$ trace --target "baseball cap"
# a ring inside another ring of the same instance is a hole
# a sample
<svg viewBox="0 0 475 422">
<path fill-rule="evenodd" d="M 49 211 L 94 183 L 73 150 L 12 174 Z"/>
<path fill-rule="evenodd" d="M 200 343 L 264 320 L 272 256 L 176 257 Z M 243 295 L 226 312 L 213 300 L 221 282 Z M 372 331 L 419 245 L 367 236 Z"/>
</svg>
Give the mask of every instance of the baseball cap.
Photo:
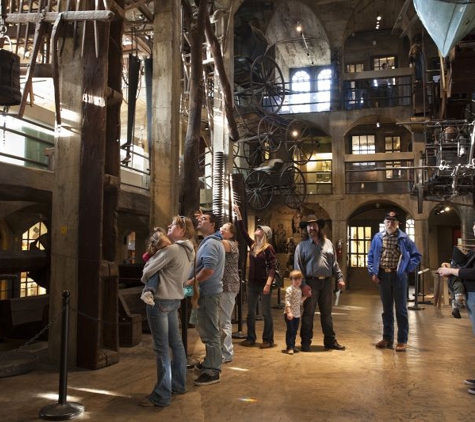
<svg viewBox="0 0 475 422">
<path fill-rule="evenodd" d="M 387 213 L 385 217 L 385 220 L 399 221 L 398 215 L 393 211 L 391 211 Z"/>
</svg>

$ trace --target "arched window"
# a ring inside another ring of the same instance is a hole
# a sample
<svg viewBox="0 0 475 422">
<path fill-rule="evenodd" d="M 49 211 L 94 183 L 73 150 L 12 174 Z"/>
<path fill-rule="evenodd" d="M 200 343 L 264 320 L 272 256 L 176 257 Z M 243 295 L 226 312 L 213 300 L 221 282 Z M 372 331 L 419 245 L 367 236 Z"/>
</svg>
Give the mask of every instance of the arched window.
<svg viewBox="0 0 475 422">
<path fill-rule="evenodd" d="M 292 105 L 292 112 L 305 112 L 309 111 L 309 104 L 311 100 L 311 78 L 309 73 L 305 70 L 298 70 L 292 75 L 291 84 L 291 88 L 293 93 L 292 98 Z"/>
<path fill-rule="evenodd" d="M 328 68 L 322 70 L 318 73 L 317 80 L 317 111 L 330 111 L 331 92 L 332 70 Z"/>
<path fill-rule="evenodd" d="M 22 236 L 22 249 L 23 251 L 35 249 L 44 250 L 48 245 L 46 239 L 46 235 L 48 231 L 46 225 L 41 221 L 31 226 L 27 231 L 25 231 Z M 38 285 L 33 279 L 28 276 L 28 272 L 21 272 L 20 285 L 20 297 L 38 296 L 41 295 L 46 294 L 46 289 Z"/>
</svg>

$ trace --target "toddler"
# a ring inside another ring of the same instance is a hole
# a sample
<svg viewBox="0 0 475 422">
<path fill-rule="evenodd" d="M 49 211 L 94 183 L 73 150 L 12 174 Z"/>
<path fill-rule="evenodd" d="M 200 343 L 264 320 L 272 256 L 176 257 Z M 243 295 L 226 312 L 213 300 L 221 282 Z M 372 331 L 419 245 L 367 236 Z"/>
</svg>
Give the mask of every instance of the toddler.
<svg viewBox="0 0 475 422">
<path fill-rule="evenodd" d="M 290 272 L 289 277 L 292 283 L 285 291 L 285 303 L 284 318 L 287 326 L 286 333 L 286 347 L 285 354 L 293 355 L 295 351 L 295 344 L 301 313 L 301 306 L 306 298 L 302 296 L 301 286 L 303 275 L 299 270 L 294 270 Z"/>
<path fill-rule="evenodd" d="M 161 228 L 157 227 L 152 235 L 148 240 L 147 251 L 143 254 L 142 259 L 146 262 L 153 256 L 160 251 L 166 247 L 172 244 L 171 240 L 168 237 L 165 230 Z M 157 292 L 160 280 L 159 279 L 159 273 L 157 272 L 148 280 L 143 290 L 140 298 L 147 304 L 154 306 L 155 304 L 154 300 L 154 296 Z"/>
</svg>

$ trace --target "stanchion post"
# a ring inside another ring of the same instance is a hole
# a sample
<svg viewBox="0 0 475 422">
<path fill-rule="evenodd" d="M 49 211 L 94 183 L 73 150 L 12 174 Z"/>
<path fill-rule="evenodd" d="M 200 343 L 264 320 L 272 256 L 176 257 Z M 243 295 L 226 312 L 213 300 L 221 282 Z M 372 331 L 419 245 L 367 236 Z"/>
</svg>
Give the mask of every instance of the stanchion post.
<svg viewBox="0 0 475 422">
<path fill-rule="evenodd" d="M 241 339 L 246 338 L 246 335 L 243 333 L 242 328 L 242 297 L 243 283 L 241 279 L 239 294 L 238 292 L 236 303 L 237 309 L 237 317 L 238 331 L 234 333 L 232 333 L 232 338 Z"/>
<path fill-rule="evenodd" d="M 69 331 L 69 318 L 70 292 L 66 289 L 63 293 L 63 311 L 62 320 L 61 343 L 60 369 L 59 388 L 59 394 L 58 403 L 46 406 L 41 409 L 39 413 L 39 418 L 45 420 L 70 420 L 82 414 L 85 409 L 81 403 L 67 402 L 67 389 L 68 367 L 68 353 Z"/>
<path fill-rule="evenodd" d="M 419 275 L 423 272 L 419 271 L 418 272 L 418 268 L 416 268 L 415 273 L 415 295 L 414 306 L 408 307 L 409 310 L 424 310 L 424 307 L 420 307 L 418 303 L 419 287 Z"/>
</svg>

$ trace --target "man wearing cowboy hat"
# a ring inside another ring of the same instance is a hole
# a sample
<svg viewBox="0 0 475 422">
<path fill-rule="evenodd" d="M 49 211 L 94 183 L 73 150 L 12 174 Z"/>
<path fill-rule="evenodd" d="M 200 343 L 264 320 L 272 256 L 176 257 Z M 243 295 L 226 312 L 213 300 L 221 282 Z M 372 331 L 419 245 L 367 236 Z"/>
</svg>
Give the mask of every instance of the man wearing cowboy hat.
<svg viewBox="0 0 475 422">
<path fill-rule="evenodd" d="M 368 270 L 373 282 L 378 284 L 383 308 L 382 318 L 383 324 L 383 338 L 376 345 L 377 349 L 392 348 L 394 339 L 394 307 L 398 327 L 396 352 L 402 352 L 406 351 L 409 327 L 407 308 L 407 272 L 414 271 L 420 262 L 421 256 L 414 243 L 404 232 L 399 229 L 399 217 L 393 210 L 386 214 L 384 221 L 385 230 L 376 234 L 373 238 L 368 255 Z"/>
<path fill-rule="evenodd" d="M 345 286 L 342 273 L 336 258 L 335 249 L 331 241 L 325 237 L 322 230 L 325 224 L 324 219 L 319 219 L 314 215 L 309 215 L 303 224 L 307 228 L 308 239 L 304 239 L 298 244 L 295 252 L 294 269 L 300 270 L 304 276 L 304 281 L 301 292 L 309 298 L 303 303 L 304 310 L 301 319 L 302 323 L 300 332 L 301 340 L 301 351 L 309 353 L 313 335 L 313 321 L 317 304 L 320 312 L 321 325 L 324 336 L 324 345 L 326 349 L 345 350 L 345 346 L 340 345 L 337 340 L 333 328 L 332 312 L 333 290 L 332 276 L 336 277 L 339 289 L 343 290 Z"/>
</svg>

